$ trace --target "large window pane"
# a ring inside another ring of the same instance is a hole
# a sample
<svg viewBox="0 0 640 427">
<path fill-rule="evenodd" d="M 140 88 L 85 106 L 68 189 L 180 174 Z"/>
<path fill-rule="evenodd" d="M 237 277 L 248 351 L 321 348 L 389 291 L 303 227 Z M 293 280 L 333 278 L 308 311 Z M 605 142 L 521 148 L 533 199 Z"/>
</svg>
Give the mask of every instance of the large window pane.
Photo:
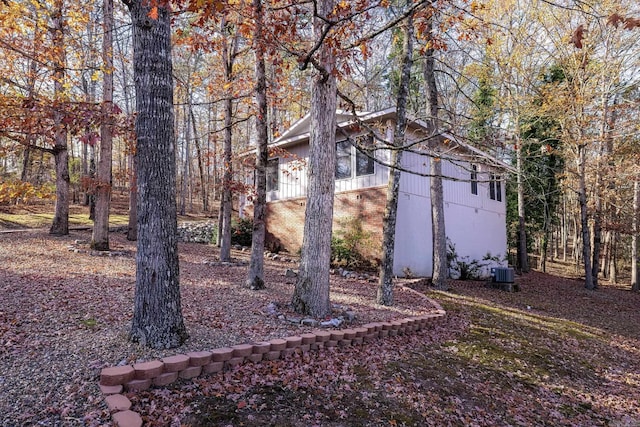
<svg viewBox="0 0 640 427">
<path fill-rule="evenodd" d="M 266 168 L 266 191 L 275 191 L 279 190 L 279 158 L 269 159 Z"/>
<path fill-rule="evenodd" d="M 336 144 L 336 162 L 335 175 L 336 179 L 342 179 L 351 177 L 351 145 L 347 140 L 341 141 Z"/>
<path fill-rule="evenodd" d="M 362 151 L 356 148 L 356 176 L 369 175 L 374 173 L 374 169 L 375 161 L 370 157 L 373 156 L 373 151 L 369 152 L 369 156 Z M 372 135 L 367 135 L 365 136 L 358 137 L 357 141 L 359 146 L 366 147 L 373 147 L 373 139 Z"/>
</svg>

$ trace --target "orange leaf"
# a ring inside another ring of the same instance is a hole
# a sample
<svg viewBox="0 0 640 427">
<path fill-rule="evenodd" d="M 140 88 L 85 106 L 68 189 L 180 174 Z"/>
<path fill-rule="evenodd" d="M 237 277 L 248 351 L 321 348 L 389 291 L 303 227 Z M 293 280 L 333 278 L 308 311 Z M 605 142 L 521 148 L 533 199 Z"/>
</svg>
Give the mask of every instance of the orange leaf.
<svg viewBox="0 0 640 427">
<path fill-rule="evenodd" d="M 152 7 L 148 14 L 148 17 L 154 20 L 157 20 L 158 18 L 158 8 L 159 7 L 155 6 L 153 7 Z"/>
<path fill-rule="evenodd" d="M 580 25 L 574 32 L 572 35 L 571 41 L 577 49 L 582 49 L 583 45 L 582 46 L 582 41 L 584 37 L 584 26 Z"/>
</svg>

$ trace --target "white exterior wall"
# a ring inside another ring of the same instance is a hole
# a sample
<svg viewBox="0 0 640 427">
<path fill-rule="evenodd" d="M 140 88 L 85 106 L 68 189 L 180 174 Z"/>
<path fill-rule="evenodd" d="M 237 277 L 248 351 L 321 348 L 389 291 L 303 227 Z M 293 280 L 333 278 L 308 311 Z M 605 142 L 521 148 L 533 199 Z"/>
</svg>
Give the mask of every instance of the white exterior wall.
<svg viewBox="0 0 640 427">
<path fill-rule="evenodd" d="M 431 201 L 429 192 L 430 178 L 406 173 L 401 173 L 396 229 L 394 259 L 394 275 L 405 276 L 405 269 L 409 269 L 413 275 L 418 276 L 430 277 L 432 273 L 432 240 Z M 402 156 L 401 164 L 403 168 L 425 174 L 429 174 L 429 159 L 414 153 L 405 152 Z"/>
<path fill-rule="evenodd" d="M 507 246 L 506 221 L 506 196 L 504 179 L 501 184 L 501 201 L 490 199 L 488 178 L 489 174 L 486 167 L 478 166 L 478 195 L 472 195 L 470 182 L 445 181 L 445 223 L 447 237 L 455 244 L 456 251 L 459 257 L 468 257 L 468 261 L 476 260 L 482 261 L 486 254 L 502 259 L 506 258 Z M 445 174 L 468 180 L 470 176 L 470 171 L 445 162 Z"/>
<path fill-rule="evenodd" d="M 487 254 L 504 258 L 507 252 L 505 183 L 501 185 L 502 201 L 489 199 L 489 182 L 478 182 L 478 195 L 472 195 L 471 190 L 469 166 L 463 163 L 454 163 L 443 161 L 443 172 L 445 176 L 461 179 L 465 181 L 443 180 L 446 237 L 454 244 L 459 261 L 466 257 L 468 262 L 475 260 L 482 261 Z M 432 273 L 432 238 L 431 205 L 429 190 L 430 178 L 403 173 L 401 179 L 396 230 L 396 239 L 394 263 L 394 275 L 404 276 L 404 271 L 407 267 L 414 275 L 430 277 Z M 423 173 L 429 173 L 428 158 L 412 153 L 405 153 L 402 164 L 404 168 Z M 478 166 L 478 181 L 488 180 L 488 173 Z"/>
</svg>

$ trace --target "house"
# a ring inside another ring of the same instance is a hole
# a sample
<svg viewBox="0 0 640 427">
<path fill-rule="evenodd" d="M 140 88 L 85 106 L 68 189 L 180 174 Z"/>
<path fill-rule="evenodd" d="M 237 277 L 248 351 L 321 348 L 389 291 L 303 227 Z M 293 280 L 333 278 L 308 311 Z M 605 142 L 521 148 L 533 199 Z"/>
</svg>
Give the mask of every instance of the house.
<svg viewBox="0 0 640 427">
<path fill-rule="evenodd" d="M 444 181 L 445 224 L 447 237 L 454 244 L 458 257 L 481 261 L 487 254 L 504 260 L 507 252 L 506 205 L 504 174 L 508 166 L 477 149 L 446 135 L 441 138 Z M 380 255 L 383 216 L 386 202 L 386 190 L 390 168 L 384 165 L 389 162 L 390 152 L 385 149 L 369 150 L 370 156 L 356 148 L 352 141 L 356 141 L 360 147 L 367 146 L 376 147 L 379 139 L 392 140 L 396 114 L 394 108 L 372 113 L 363 113 L 355 121 L 353 114 L 338 112 L 336 136 L 337 160 L 335 172 L 334 233 L 350 218 L 360 218 L 365 229 L 371 233 L 373 242 L 378 242 L 367 255 L 377 259 Z M 309 152 L 309 127 L 310 119 L 307 114 L 272 143 L 272 155 L 267 166 L 267 238 L 294 253 L 301 247 L 305 210 L 307 180 L 305 162 Z M 418 144 L 427 136 L 426 123 L 419 120 L 410 120 L 406 139 L 417 142 L 412 151 L 403 152 L 402 169 L 420 174 L 402 172 L 397 217 L 394 274 L 402 276 L 409 271 L 416 276 L 430 277 L 432 273 L 432 234 L 430 192 L 429 161 Z M 250 205 L 245 197 L 240 205 Z"/>
</svg>

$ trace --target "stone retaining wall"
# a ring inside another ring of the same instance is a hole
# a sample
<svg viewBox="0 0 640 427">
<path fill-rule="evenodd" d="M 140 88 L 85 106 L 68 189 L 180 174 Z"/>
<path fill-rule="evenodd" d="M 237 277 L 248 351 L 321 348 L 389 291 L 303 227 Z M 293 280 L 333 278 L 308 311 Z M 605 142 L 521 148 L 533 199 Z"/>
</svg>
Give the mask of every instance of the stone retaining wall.
<svg viewBox="0 0 640 427">
<path fill-rule="evenodd" d="M 263 360 L 274 360 L 287 358 L 297 352 L 317 351 L 324 348 L 341 347 L 366 344 L 375 340 L 392 336 L 410 334 L 430 326 L 443 320 L 446 314 L 440 305 L 422 294 L 407 288 L 426 299 L 435 307 L 436 311 L 426 315 L 385 322 L 375 322 L 348 329 L 317 330 L 312 332 L 268 341 L 237 345 L 205 351 L 186 353 L 147 362 L 123 366 L 110 367 L 102 369 L 100 377 L 100 388 L 113 420 L 118 427 L 142 427 L 141 415 L 131 410 L 131 403 L 127 397 L 123 395 L 123 391 L 132 392 L 145 390 L 151 387 L 164 387 L 180 379 L 187 380 L 203 375 L 217 373 L 244 363 L 259 363 Z"/>
<path fill-rule="evenodd" d="M 216 232 L 217 225 L 211 222 L 198 223 L 194 222 L 192 223 L 182 223 L 178 224 L 178 237 L 180 241 L 190 243 L 212 243 Z"/>
</svg>

